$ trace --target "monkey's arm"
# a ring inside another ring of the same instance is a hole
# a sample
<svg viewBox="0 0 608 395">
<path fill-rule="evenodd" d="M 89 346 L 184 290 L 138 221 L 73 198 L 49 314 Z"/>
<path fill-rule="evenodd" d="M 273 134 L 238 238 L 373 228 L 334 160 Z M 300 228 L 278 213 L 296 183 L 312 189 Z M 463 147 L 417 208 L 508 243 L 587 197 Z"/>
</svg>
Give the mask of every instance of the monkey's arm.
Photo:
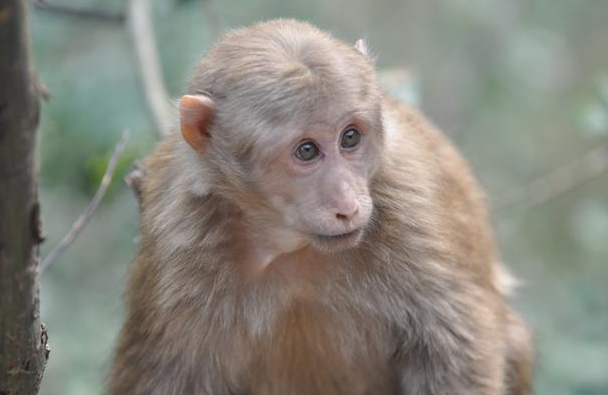
<svg viewBox="0 0 608 395">
<path fill-rule="evenodd" d="M 398 354 L 399 377 L 403 394 L 412 395 L 504 395 L 504 370 L 505 340 L 499 327 L 501 319 L 490 309 L 477 308 L 475 312 L 459 312 L 451 309 L 449 302 L 433 302 L 443 306 L 424 318 L 424 314 L 419 314 L 418 328 L 408 330 L 410 339 L 402 337 Z M 418 339 L 412 342 L 411 338 Z"/>
<path fill-rule="evenodd" d="M 109 393 L 113 395 L 164 395 L 185 393 L 188 379 L 186 373 L 187 367 L 184 363 L 183 345 L 175 341 L 185 338 L 179 337 L 172 322 L 176 324 L 180 317 L 176 314 L 165 316 L 157 311 L 159 304 L 157 297 L 159 288 L 159 274 L 152 262 L 152 257 L 147 253 L 148 249 L 142 248 L 131 267 L 131 280 L 127 293 L 127 318 L 120 333 L 112 370 L 109 377 Z"/>
</svg>

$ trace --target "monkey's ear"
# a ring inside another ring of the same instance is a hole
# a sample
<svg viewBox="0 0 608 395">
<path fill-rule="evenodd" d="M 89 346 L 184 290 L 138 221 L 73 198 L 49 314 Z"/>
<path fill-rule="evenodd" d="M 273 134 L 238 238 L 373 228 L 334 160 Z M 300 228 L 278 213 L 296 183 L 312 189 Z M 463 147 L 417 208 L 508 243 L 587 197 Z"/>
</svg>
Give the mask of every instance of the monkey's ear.
<svg viewBox="0 0 608 395">
<path fill-rule="evenodd" d="M 358 39 L 360 40 L 357 40 L 354 46 L 355 49 L 365 56 L 369 58 L 369 52 L 367 43 L 362 39 Z"/>
<path fill-rule="evenodd" d="M 184 139 L 195 151 L 205 153 L 208 143 L 210 137 L 209 132 L 209 128 L 213 119 L 215 107 L 212 99 L 204 95 L 184 95 L 180 100 L 180 122 L 181 132 Z"/>
</svg>

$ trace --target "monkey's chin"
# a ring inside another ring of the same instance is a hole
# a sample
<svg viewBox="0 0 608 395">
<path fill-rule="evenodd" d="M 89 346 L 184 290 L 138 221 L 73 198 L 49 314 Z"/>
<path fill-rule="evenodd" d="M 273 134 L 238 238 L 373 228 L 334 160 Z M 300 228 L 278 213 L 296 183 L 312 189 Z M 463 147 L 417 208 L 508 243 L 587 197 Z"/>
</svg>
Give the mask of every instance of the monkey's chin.
<svg viewBox="0 0 608 395">
<path fill-rule="evenodd" d="M 351 232 L 338 235 L 329 236 L 325 235 L 311 235 L 311 245 L 313 248 L 323 252 L 333 253 L 342 251 L 356 247 L 360 242 L 362 238 L 364 230 L 361 228 Z"/>
</svg>

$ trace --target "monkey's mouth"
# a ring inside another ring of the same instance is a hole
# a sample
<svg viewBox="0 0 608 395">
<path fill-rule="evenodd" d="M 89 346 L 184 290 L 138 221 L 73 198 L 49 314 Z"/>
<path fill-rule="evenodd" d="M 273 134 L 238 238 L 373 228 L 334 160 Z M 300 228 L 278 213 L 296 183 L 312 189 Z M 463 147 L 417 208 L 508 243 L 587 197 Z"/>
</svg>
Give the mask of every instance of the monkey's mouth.
<svg viewBox="0 0 608 395">
<path fill-rule="evenodd" d="M 354 247 L 360 242 L 364 230 L 360 228 L 353 231 L 336 235 L 322 235 L 316 234 L 311 236 L 312 243 L 313 247 L 326 252 L 335 252 Z"/>
</svg>

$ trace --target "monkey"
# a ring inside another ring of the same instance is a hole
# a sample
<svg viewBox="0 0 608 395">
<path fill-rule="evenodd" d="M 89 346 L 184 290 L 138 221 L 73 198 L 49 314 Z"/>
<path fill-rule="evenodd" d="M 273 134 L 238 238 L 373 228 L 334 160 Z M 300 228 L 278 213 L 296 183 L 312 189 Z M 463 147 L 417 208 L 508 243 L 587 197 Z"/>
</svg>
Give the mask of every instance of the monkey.
<svg viewBox="0 0 608 395">
<path fill-rule="evenodd" d="M 111 395 L 308 395 L 357 394 L 458 395 L 525 395 L 531 392 L 534 360 L 530 329 L 508 303 L 510 277 L 501 263 L 490 222 L 486 198 L 468 165 L 447 138 L 413 108 L 390 97 L 378 85 L 374 63 L 363 41 L 352 46 L 305 22 L 281 18 L 230 31 L 205 54 L 194 70 L 178 106 L 174 128 L 145 162 L 140 188 L 141 236 L 126 292 L 126 320 L 120 333 L 107 386 Z"/>
</svg>

